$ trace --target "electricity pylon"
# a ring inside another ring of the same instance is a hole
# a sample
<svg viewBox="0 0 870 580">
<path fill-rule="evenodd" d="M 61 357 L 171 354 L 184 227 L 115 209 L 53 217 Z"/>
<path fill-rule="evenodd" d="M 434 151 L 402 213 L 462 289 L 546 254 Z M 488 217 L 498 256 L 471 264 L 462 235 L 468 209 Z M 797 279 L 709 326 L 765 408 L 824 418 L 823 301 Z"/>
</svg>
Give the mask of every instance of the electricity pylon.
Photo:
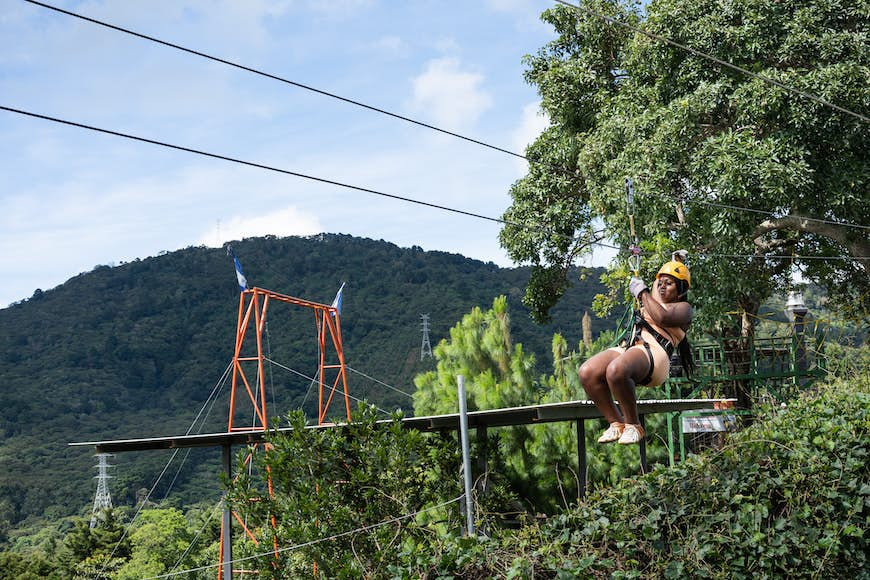
<svg viewBox="0 0 870 580">
<path fill-rule="evenodd" d="M 92 511 L 92 515 L 89 527 L 92 529 L 105 519 L 105 512 L 112 509 L 112 502 L 108 486 L 108 479 L 112 477 L 108 473 L 108 468 L 112 466 L 107 463 L 107 459 L 114 456 L 112 454 L 100 453 L 95 455 L 99 461 L 97 466 L 98 474 L 95 478 L 98 482 Z"/>
</svg>

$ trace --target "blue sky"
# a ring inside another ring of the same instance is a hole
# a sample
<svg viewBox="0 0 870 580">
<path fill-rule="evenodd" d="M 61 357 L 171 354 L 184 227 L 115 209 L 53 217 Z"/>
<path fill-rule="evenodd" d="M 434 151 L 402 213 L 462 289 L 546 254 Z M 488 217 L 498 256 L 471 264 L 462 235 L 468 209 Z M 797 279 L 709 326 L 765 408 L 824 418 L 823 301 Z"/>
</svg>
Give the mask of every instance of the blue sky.
<svg viewBox="0 0 870 580">
<path fill-rule="evenodd" d="M 237 158 L 498 218 L 509 204 L 508 187 L 525 173 L 522 160 L 323 96 L 66 16 L 19 0 L 0 0 L 0 104 L 6 106 Z M 497 242 L 498 224 L 265 171 L 125 140 L 0 110 L 0 249 L 6 281 L 0 290 L 0 307 L 53 287 L 97 265 L 119 263 L 195 245 L 218 246 L 229 240 L 271 234 L 282 236 L 332 232 L 386 240 L 404 247 L 414 245 L 512 265 Z M 538 16 L 551 2 L 512 0 L 422 1 L 337 0 L 128 2 L 118 1 L 55 2 L 60 7 L 466 135 L 519 153 L 545 126 L 534 87 L 524 83 L 522 57 L 535 52 L 554 36 Z"/>
</svg>

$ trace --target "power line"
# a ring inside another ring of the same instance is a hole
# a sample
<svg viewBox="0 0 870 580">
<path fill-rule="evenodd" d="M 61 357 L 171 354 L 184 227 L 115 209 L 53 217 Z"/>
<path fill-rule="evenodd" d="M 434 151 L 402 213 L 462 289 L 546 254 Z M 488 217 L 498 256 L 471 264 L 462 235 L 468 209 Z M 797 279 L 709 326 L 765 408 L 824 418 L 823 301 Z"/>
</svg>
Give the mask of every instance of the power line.
<svg viewBox="0 0 870 580">
<path fill-rule="evenodd" d="M 145 578 L 142 580 L 158 580 L 210 569 L 227 564 L 232 564 L 280 554 L 305 547 L 359 533 L 368 531 L 414 517 L 424 513 L 438 509 L 459 501 L 464 498 L 464 494 L 455 498 L 427 508 L 380 522 L 330 536 L 265 552 L 220 563 L 203 566 L 196 568 Z"/>
<path fill-rule="evenodd" d="M 292 176 L 397 200 L 502 224 L 529 230 L 547 231 L 543 226 L 518 223 L 419 200 L 340 182 L 267 165 L 200 150 L 88 125 L 1 105 L 0 109 L 30 117 L 37 118 L 92 131 L 181 151 Z M 619 251 L 623 248 L 595 240 L 590 240 L 587 244 Z M 812 258 L 807 256 L 766 256 L 772 258 L 795 259 Z M 754 255 L 727 255 L 731 257 L 760 257 Z M 867 257 L 845 257 L 840 258 L 862 260 Z M 828 257 L 833 260 L 841 257 Z"/>
<path fill-rule="evenodd" d="M 363 187 L 254 162 L 160 141 L 139 136 L 80 123 L 11 107 L 0 105 L 0 109 L 19 114 L 91 131 L 105 134 L 185 152 L 269 171 L 375 195 L 475 218 L 520 228 L 547 231 L 543 226 L 524 224 L 462 210 L 398 195 L 383 192 Z M 589 244 L 618 250 L 621 248 L 597 241 L 589 241 Z"/>
<path fill-rule="evenodd" d="M 719 203 L 700 200 L 685 199 L 686 203 L 696 203 L 720 208 L 754 213 L 771 216 L 775 218 L 788 217 L 779 215 L 774 212 Z M 803 220 L 846 227 L 861 229 L 870 229 L 870 226 L 840 221 L 794 215 L 793 217 Z"/>
<path fill-rule="evenodd" d="M 380 108 L 298 82 L 215 56 L 125 28 L 34 0 L 24 0 L 29 3 L 108 28 L 197 56 L 280 82 L 385 115 L 457 138 L 531 162 L 535 162 L 523 155 L 498 146 L 423 122 Z M 564 168 L 559 168 L 566 171 L 571 171 Z"/>
<path fill-rule="evenodd" d="M 247 66 L 103 21 L 34 0 L 24 0 L 29 3 L 98 25 L 242 70 L 376 112 L 504 153 L 534 164 L 545 166 L 576 178 L 578 173 L 566 167 L 535 159 L 483 141 L 469 137 L 374 106 Z M 812 95 L 767 78 L 707 54 L 619 21 L 614 18 L 589 9 L 574 5 L 562 0 L 555 0 L 562 4 L 591 14 L 609 23 L 618 25 L 685 50 L 741 72 L 813 99 L 823 104 L 857 116 L 866 121 L 870 119 L 837 106 Z M 870 229 L 870 226 L 863 226 L 837 221 L 806 217 L 806 220 L 843 226 Z M 771 215 L 775 213 L 734 206 L 719 205 L 721 207 Z M 474 214 L 465 214 L 510 225 L 519 225 Z M 696 201 L 713 206 L 718 205 L 710 202 Z M 458 210 L 449 210 L 464 213 Z"/>
<path fill-rule="evenodd" d="M 720 65 L 788 91 L 859 119 L 870 124 L 870 117 L 858 113 L 837 105 L 813 94 L 780 82 L 768 77 L 753 72 L 704 52 L 656 34 L 620 21 L 613 17 L 601 13 L 594 10 L 570 3 L 565 0 L 554 0 L 560 4 L 581 11 L 598 18 L 608 23 L 617 25 L 655 40 L 669 44 L 675 47 L 716 63 Z"/>
</svg>

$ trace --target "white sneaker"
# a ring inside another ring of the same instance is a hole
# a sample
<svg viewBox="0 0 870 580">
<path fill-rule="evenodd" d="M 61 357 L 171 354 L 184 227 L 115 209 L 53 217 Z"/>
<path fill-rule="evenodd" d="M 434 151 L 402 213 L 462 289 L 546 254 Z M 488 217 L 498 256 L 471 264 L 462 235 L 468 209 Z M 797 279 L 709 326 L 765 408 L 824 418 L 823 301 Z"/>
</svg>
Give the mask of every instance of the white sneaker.
<svg viewBox="0 0 870 580">
<path fill-rule="evenodd" d="M 612 422 L 610 425 L 598 439 L 598 443 L 610 443 L 619 440 L 623 433 L 623 429 L 625 428 L 625 424 L 618 422 Z"/>
<path fill-rule="evenodd" d="M 646 435 L 642 426 L 638 424 L 626 424 L 622 433 L 618 440 L 618 444 L 636 444 L 643 440 Z"/>
</svg>

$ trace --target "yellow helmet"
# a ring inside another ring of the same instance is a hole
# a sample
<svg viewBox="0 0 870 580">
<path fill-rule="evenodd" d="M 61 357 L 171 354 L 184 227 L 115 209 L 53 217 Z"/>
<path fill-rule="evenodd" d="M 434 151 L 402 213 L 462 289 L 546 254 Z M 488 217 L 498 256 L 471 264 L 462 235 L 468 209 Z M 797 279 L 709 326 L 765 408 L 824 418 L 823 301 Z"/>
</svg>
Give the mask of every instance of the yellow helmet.
<svg viewBox="0 0 870 580">
<path fill-rule="evenodd" d="M 663 275 L 669 275 L 679 280 L 684 280 L 689 288 L 691 285 L 691 276 L 688 267 L 680 261 L 672 260 L 662 265 L 656 276 L 656 279 Z"/>
</svg>

